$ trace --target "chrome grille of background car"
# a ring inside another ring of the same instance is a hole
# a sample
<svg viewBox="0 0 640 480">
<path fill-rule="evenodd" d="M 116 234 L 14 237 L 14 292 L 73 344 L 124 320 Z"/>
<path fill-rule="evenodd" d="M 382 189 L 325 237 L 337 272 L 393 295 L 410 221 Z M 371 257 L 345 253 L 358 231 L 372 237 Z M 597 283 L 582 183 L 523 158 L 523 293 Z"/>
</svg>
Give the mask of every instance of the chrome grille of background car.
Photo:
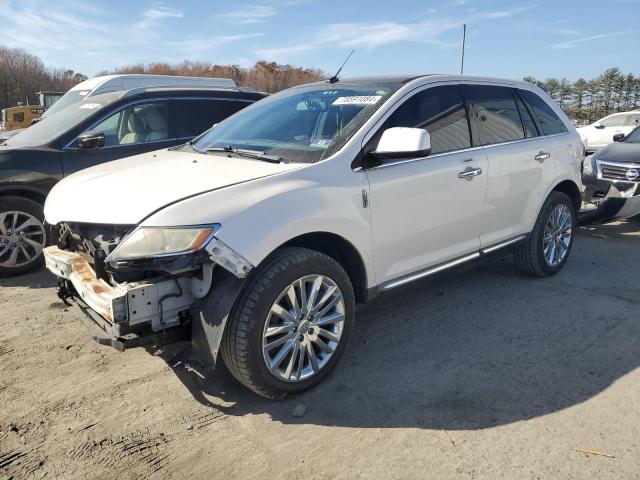
<svg viewBox="0 0 640 480">
<path fill-rule="evenodd" d="M 616 164 L 605 162 L 599 162 L 599 167 L 601 174 L 601 178 L 608 180 L 627 182 L 632 182 L 636 183 L 640 182 L 640 164 L 627 164 L 629 165 Z"/>
</svg>

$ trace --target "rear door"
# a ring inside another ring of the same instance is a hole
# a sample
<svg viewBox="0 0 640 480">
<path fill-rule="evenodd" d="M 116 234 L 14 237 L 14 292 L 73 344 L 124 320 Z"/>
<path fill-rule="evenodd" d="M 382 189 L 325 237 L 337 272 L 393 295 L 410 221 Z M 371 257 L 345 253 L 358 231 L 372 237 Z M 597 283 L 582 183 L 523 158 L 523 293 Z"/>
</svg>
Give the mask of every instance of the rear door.
<svg viewBox="0 0 640 480">
<path fill-rule="evenodd" d="M 485 248 L 513 238 L 527 232 L 531 218 L 537 216 L 540 200 L 545 196 L 550 184 L 556 179 L 556 170 L 552 153 L 549 149 L 547 140 L 540 133 L 528 109 L 511 88 L 497 85 L 466 85 L 463 90 L 478 129 L 479 143 L 487 157 L 487 190 L 480 239 L 481 247 Z"/>
<path fill-rule="evenodd" d="M 186 140 L 197 136 L 231 115 L 251 104 L 252 100 L 229 98 L 194 98 L 182 99 L 178 98 L 174 100 L 176 107 L 180 136 Z"/>
<path fill-rule="evenodd" d="M 456 85 L 428 87 L 405 100 L 382 125 L 364 147 L 365 152 L 375 149 L 382 133 L 390 127 L 412 127 L 425 129 L 431 134 L 432 150 L 430 156 L 413 159 L 389 159 L 380 165 L 365 170 L 370 184 L 370 206 L 376 275 L 379 283 L 383 284 L 440 263 L 475 252 L 479 249 L 479 238 L 486 186 L 485 157 L 481 149 L 472 149 L 470 128 L 460 87 Z M 461 178 L 459 174 L 473 170 L 476 174 Z"/>
</svg>

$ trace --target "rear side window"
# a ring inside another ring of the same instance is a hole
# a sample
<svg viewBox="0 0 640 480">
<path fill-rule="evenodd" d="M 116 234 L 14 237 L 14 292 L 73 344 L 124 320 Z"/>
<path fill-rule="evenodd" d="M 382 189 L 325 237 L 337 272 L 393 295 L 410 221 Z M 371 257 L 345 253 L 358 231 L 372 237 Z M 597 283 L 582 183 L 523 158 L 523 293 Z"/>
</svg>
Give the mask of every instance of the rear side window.
<svg viewBox="0 0 640 480">
<path fill-rule="evenodd" d="M 382 130 L 393 127 L 406 127 L 421 128 L 427 130 L 431 136 L 432 154 L 458 150 L 467 148 L 471 146 L 469 125 L 461 92 L 459 86 L 442 86 L 430 88 L 416 94 L 404 102 L 387 120 Z"/>
<path fill-rule="evenodd" d="M 476 106 L 479 134 L 479 145 L 487 145 L 524 139 L 523 124 L 511 89 L 504 87 L 480 85 L 464 85 L 465 98 Z"/>
<path fill-rule="evenodd" d="M 181 117 L 181 137 L 194 137 L 202 133 L 231 115 L 251 104 L 251 102 L 232 100 L 198 99 L 177 99 L 175 102 L 176 108 Z"/>
<path fill-rule="evenodd" d="M 518 90 L 518 93 L 522 99 L 529 108 L 536 120 L 542 134 L 547 135 L 551 135 L 565 133 L 568 131 L 566 126 L 550 106 L 541 98 L 536 94 L 532 92 L 524 90 Z"/>
</svg>

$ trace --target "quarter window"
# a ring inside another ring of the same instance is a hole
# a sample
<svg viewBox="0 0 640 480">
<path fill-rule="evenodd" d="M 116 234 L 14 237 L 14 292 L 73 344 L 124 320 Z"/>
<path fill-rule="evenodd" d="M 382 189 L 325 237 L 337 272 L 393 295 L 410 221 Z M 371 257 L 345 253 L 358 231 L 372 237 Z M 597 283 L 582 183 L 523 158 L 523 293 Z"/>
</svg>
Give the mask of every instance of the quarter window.
<svg viewBox="0 0 640 480">
<path fill-rule="evenodd" d="M 478 124 L 480 145 L 487 145 L 524 139 L 523 124 L 511 90 L 503 87 L 480 85 L 468 85 L 464 87 L 466 99 L 475 105 Z"/>
<path fill-rule="evenodd" d="M 637 126 L 640 122 L 640 114 L 628 114 L 625 118 L 624 126 Z"/>
<path fill-rule="evenodd" d="M 388 118 L 380 132 L 392 127 L 406 127 L 421 128 L 428 131 L 431 138 L 432 154 L 458 150 L 467 148 L 471 146 L 469 125 L 464 104 L 459 86 L 442 86 L 430 88 L 416 94 L 407 100 Z"/>
<path fill-rule="evenodd" d="M 566 125 L 564 123 L 558 116 L 553 109 L 549 106 L 547 102 L 534 93 L 526 90 L 518 90 L 518 93 L 527 106 L 532 113 L 543 135 L 550 135 L 559 134 L 568 132 Z"/>
</svg>

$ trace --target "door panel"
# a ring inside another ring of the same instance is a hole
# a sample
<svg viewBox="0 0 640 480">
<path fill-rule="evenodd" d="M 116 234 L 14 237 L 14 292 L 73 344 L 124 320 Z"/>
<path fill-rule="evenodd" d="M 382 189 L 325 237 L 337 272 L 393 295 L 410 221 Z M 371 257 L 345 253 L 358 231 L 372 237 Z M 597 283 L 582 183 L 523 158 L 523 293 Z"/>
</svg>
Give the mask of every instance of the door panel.
<svg viewBox="0 0 640 480">
<path fill-rule="evenodd" d="M 482 248 L 528 232 L 538 214 L 540 199 L 544 197 L 551 184 L 556 179 L 555 154 L 546 136 L 508 144 L 483 147 L 487 157 L 488 166 L 487 173 L 487 192 L 481 237 Z M 536 160 L 535 157 L 547 153 L 551 156 L 543 160 Z"/>
<path fill-rule="evenodd" d="M 66 176 L 80 170 L 103 163 L 114 160 L 134 155 L 141 153 L 140 145 L 132 144 L 134 145 L 127 145 L 89 149 L 71 148 L 63 150 L 63 163 L 64 175 Z"/>
<path fill-rule="evenodd" d="M 486 169 L 485 155 L 480 149 L 433 156 L 424 159 L 371 169 L 366 171 L 370 184 L 370 203 L 375 265 L 378 283 L 382 283 L 465 254 L 479 250 L 479 238 L 486 185 L 486 174 L 462 179 L 457 176 L 468 168 Z"/>
</svg>

